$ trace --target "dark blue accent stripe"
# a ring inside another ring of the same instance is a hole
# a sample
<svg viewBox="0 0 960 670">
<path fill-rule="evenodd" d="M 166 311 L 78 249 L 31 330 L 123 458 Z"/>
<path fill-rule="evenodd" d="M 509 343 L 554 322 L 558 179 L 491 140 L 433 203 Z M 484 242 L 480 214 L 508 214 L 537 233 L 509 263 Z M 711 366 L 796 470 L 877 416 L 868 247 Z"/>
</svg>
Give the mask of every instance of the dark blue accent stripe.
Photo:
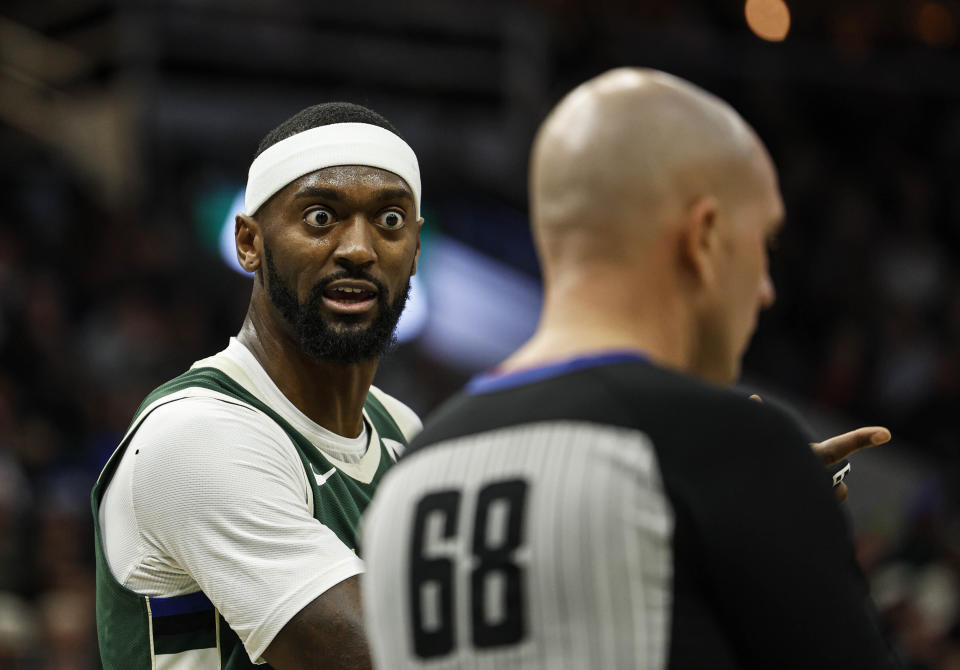
<svg viewBox="0 0 960 670">
<path fill-rule="evenodd" d="M 214 606 L 202 591 L 181 596 L 171 597 L 149 597 L 152 617 L 160 617 L 179 615 L 214 610 Z"/>
<path fill-rule="evenodd" d="M 477 375 L 466 385 L 465 392 L 471 395 L 496 392 L 537 382 L 589 368 L 620 363 L 637 362 L 649 362 L 648 358 L 640 352 L 622 351 L 618 352 L 609 352 L 573 358 L 553 364 L 524 369 L 508 373 L 498 373 L 494 371 Z"/>
<path fill-rule="evenodd" d="M 185 634 L 196 634 L 206 631 L 216 631 L 216 614 L 212 609 L 198 612 L 152 618 L 155 640 L 162 636 Z"/>
</svg>

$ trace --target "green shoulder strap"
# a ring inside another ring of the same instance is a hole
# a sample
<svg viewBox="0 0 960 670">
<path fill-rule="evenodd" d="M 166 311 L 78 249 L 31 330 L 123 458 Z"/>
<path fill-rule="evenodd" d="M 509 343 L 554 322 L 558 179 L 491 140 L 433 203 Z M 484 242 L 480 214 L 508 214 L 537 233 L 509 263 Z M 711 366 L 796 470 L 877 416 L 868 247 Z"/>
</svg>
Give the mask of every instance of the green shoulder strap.
<svg viewBox="0 0 960 670">
<path fill-rule="evenodd" d="M 381 438 L 385 438 L 397 441 L 405 445 L 407 441 L 401 430 L 396 422 L 381 402 L 377 399 L 373 393 L 368 392 L 364 406 L 371 419 L 374 423 Z"/>
</svg>

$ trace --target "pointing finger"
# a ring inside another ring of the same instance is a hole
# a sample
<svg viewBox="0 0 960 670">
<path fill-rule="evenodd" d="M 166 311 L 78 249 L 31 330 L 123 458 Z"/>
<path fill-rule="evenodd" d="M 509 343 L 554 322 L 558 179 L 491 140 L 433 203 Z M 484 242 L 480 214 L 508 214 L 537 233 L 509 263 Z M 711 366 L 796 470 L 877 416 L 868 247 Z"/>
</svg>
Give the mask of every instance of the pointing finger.
<svg viewBox="0 0 960 670">
<path fill-rule="evenodd" d="M 891 432 L 885 427 L 874 426 L 861 428 L 833 437 L 818 443 L 812 443 L 811 446 L 815 452 L 825 464 L 830 465 L 840 461 L 861 449 L 886 443 L 891 439 Z"/>
</svg>

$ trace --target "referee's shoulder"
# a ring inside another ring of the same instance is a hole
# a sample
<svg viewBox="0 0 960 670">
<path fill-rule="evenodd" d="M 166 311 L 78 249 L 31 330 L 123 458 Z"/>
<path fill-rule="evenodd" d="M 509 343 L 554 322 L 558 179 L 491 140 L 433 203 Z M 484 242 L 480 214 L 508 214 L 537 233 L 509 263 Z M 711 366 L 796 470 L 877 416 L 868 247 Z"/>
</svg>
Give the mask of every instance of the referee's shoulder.
<svg viewBox="0 0 960 670">
<path fill-rule="evenodd" d="M 626 411 L 633 412 L 639 425 L 674 434 L 685 442 L 708 439 L 714 442 L 732 443 L 748 449 L 751 445 L 806 443 L 806 433 L 793 416 L 774 403 L 761 403 L 751 400 L 743 390 L 721 387 L 687 375 L 653 366 L 643 368 L 620 368 L 607 371 L 611 384 L 624 402 Z"/>
</svg>

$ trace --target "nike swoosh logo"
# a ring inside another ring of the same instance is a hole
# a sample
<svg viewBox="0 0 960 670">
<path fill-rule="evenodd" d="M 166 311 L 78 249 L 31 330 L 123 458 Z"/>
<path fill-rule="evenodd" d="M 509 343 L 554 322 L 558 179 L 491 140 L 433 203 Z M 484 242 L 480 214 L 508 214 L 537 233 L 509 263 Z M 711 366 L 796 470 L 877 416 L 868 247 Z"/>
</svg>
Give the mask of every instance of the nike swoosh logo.
<svg viewBox="0 0 960 670">
<path fill-rule="evenodd" d="M 311 463 L 311 468 L 313 472 L 316 482 L 318 486 L 322 486 L 332 475 L 336 473 L 337 469 L 335 467 L 330 469 L 329 471 L 321 475 Z"/>
</svg>

